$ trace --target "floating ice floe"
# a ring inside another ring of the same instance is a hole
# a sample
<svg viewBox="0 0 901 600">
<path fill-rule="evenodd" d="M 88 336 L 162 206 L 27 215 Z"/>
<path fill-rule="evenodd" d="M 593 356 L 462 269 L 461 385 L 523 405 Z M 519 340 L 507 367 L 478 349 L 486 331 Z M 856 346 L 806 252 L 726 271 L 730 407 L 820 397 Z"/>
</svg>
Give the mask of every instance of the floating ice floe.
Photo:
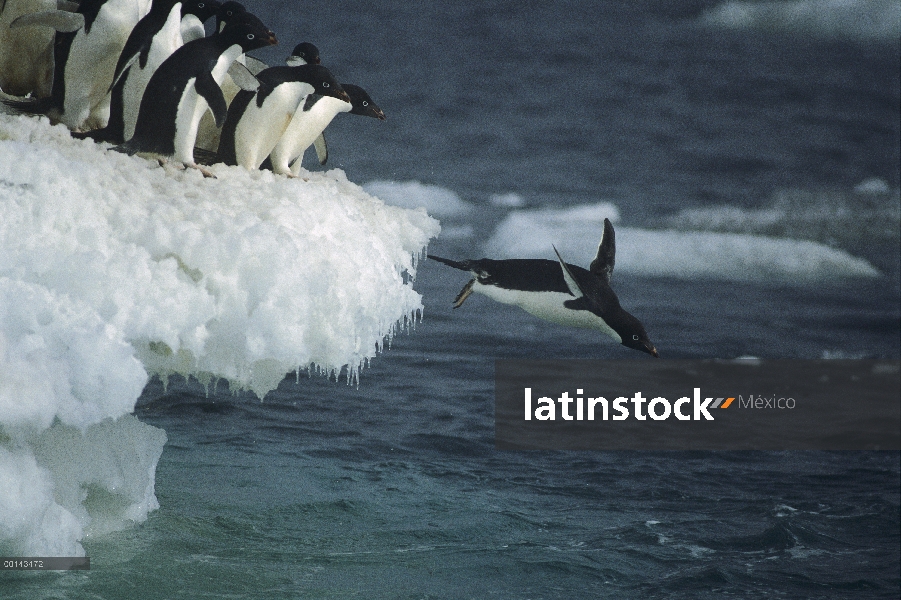
<svg viewBox="0 0 901 600">
<path fill-rule="evenodd" d="M 901 4 L 895 0 L 792 0 L 779 2 L 769 1 L 726 1 L 703 13 L 702 21 L 707 24 L 735 29 L 756 29 L 806 33 L 831 38 L 896 41 L 901 34 Z"/>
<path fill-rule="evenodd" d="M 798 283 L 848 277 L 877 277 L 880 272 L 865 260 L 813 241 L 777 238 L 759 235 L 697 231 L 656 230 L 617 226 L 616 231 L 617 256 L 616 271 L 643 275 L 683 278 L 706 278 L 739 281 Z M 553 244 L 568 262 L 586 266 L 593 260 L 602 233 L 604 216 L 616 222 L 618 215 L 616 207 L 606 202 L 598 205 L 556 210 L 512 211 L 498 226 L 484 248 L 485 256 L 496 258 L 553 258 Z"/>
</svg>

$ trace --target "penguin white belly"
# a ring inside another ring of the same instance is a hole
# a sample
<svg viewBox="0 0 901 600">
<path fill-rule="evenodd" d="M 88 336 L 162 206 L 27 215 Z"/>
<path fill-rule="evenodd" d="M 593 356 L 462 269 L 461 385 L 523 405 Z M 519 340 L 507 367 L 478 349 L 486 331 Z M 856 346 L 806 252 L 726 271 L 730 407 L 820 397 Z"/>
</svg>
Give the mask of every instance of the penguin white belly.
<svg viewBox="0 0 901 600">
<path fill-rule="evenodd" d="M 322 97 L 309 111 L 297 110 L 286 130 L 272 151 L 270 157 L 274 173 L 287 174 L 299 175 L 304 152 L 324 130 L 339 112 L 346 112 L 352 109 L 352 104 L 330 97 Z"/>
<path fill-rule="evenodd" d="M 5 4 L 0 0 L 0 61 L 0 87 L 5 93 L 17 96 L 25 96 L 30 93 L 41 98 L 50 96 L 53 80 L 53 43 L 55 32 L 48 27 L 27 27 L 10 29 L 9 24 L 21 15 L 37 12 L 54 10 L 58 7 L 56 0 L 6 0 Z"/>
<path fill-rule="evenodd" d="M 65 90 L 64 110 L 60 120 L 71 129 L 79 128 L 91 117 L 94 126 L 105 126 L 109 113 L 109 88 L 113 78 L 117 61 L 131 31 L 140 19 L 149 12 L 150 2 L 146 0 L 106 0 L 92 24 L 89 35 L 83 29 L 77 32 L 72 42 L 64 72 Z"/>
<path fill-rule="evenodd" d="M 186 164 L 194 164 L 193 150 L 200 121 L 209 108 L 207 101 L 196 92 L 195 86 L 196 78 L 191 78 L 183 91 L 177 110 L 174 146 L 174 159 Z M 242 52 L 240 45 L 233 45 L 220 55 L 211 73 L 215 82 L 220 85 L 232 63 Z"/>
<path fill-rule="evenodd" d="M 235 130 L 235 156 L 238 164 L 249 169 L 258 169 L 260 165 L 270 153 L 284 133 L 299 105 L 313 89 L 309 84 L 298 82 L 287 82 L 277 86 L 265 99 L 262 107 L 257 107 L 256 98 L 252 99 L 241 118 Z"/>
<path fill-rule="evenodd" d="M 498 302 L 518 306 L 530 314 L 547 321 L 568 326 L 598 330 L 606 334 L 618 342 L 622 342 L 622 338 L 599 317 L 590 311 L 584 310 L 573 310 L 565 307 L 564 302 L 574 300 L 572 295 L 559 292 L 532 292 L 505 289 L 492 285 L 485 285 L 476 281 L 473 285 L 473 292 L 480 293 Z"/>
<path fill-rule="evenodd" d="M 140 104 L 145 90 L 153 74 L 164 61 L 182 45 L 181 30 L 181 3 L 176 3 L 169 15 L 165 24 L 154 38 L 150 49 L 145 67 L 141 69 L 136 61 L 130 68 L 123 89 L 124 140 L 129 140 L 133 136 L 139 112 Z"/>
<path fill-rule="evenodd" d="M 191 78 L 183 91 L 177 109 L 175 121 L 174 158 L 186 164 L 193 164 L 193 141 L 188 148 L 191 127 L 196 133 L 196 125 L 200 118 L 195 119 L 195 114 L 202 114 L 208 109 L 208 103 L 196 92 L 194 84 L 197 78 Z"/>
<path fill-rule="evenodd" d="M 204 25 L 196 15 L 189 14 L 182 17 L 180 25 L 181 35 L 184 43 L 205 37 L 205 30 Z"/>
</svg>

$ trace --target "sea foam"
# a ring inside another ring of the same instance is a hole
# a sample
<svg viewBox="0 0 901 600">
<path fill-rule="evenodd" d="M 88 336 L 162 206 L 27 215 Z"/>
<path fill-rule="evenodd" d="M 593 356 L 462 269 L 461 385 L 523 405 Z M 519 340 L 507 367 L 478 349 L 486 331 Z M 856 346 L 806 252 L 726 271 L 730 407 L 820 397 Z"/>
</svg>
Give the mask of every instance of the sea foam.
<svg viewBox="0 0 901 600">
<path fill-rule="evenodd" d="M 814 241 L 746 234 L 709 231 L 658 230 L 616 226 L 616 271 L 650 276 L 786 283 L 805 283 L 851 277 L 877 277 L 880 272 L 865 260 Z M 485 256 L 493 258 L 554 258 L 552 246 L 557 248 L 567 262 L 587 266 L 594 258 L 601 235 L 605 216 L 615 223 L 620 219 L 617 206 L 607 203 L 572 208 L 512 211 L 498 226 L 484 248 Z"/>
<path fill-rule="evenodd" d="M 352 378 L 394 332 L 421 312 L 421 296 L 411 288 L 419 256 L 441 227 L 425 211 L 388 206 L 346 179 L 341 170 L 304 174 L 306 181 L 219 165 L 212 167 L 218 179 L 204 179 L 200 173 L 106 151 L 106 146 L 72 139 L 66 129 L 41 119 L 0 115 L 0 555 L 82 555 L 82 537 L 142 521 L 156 505 L 153 475 L 165 441 L 165 432 L 141 423 L 129 414 L 151 373 L 227 379 L 233 388 L 251 389 L 261 398 L 294 369 L 311 369 Z"/>
</svg>

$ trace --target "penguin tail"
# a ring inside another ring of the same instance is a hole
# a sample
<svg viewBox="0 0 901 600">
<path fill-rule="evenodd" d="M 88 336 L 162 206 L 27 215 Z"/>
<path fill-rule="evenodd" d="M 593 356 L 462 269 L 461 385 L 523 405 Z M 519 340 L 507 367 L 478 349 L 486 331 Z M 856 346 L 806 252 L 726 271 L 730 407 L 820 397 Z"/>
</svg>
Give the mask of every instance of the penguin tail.
<svg viewBox="0 0 901 600">
<path fill-rule="evenodd" d="M 113 143 L 122 142 L 121 138 L 117 139 L 115 135 L 107 128 L 100 129 L 97 129 L 85 132 L 72 132 L 71 134 L 73 138 L 80 139 L 91 139 L 97 142 L 104 142 Z"/>
<path fill-rule="evenodd" d="M 195 146 L 193 152 L 194 158 L 196 163 L 209 166 L 223 162 L 217 152 L 212 151 Z"/>
<path fill-rule="evenodd" d="M 130 155 L 130 156 L 142 151 L 142 149 L 136 141 L 134 137 L 132 139 L 116 146 L 111 147 L 110 150 Z"/>
<path fill-rule="evenodd" d="M 429 254 L 428 258 L 445 264 L 454 268 L 466 271 L 471 271 L 471 261 L 456 261 Z"/>
<path fill-rule="evenodd" d="M 16 100 L 5 98 L 0 99 L 3 104 L 13 110 L 14 114 L 47 114 L 53 107 L 53 101 L 52 97 L 38 99 Z"/>
</svg>

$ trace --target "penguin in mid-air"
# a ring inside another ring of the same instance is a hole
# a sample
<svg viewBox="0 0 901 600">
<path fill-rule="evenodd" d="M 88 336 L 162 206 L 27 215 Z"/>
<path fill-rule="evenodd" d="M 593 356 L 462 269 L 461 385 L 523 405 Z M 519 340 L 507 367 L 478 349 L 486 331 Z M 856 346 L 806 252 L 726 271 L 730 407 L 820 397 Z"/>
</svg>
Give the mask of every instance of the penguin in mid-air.
<svg viewBox="0 0 901 600">
<path fill-rule="evenodd" d="M 431 255 L 430 258 L 455 268 L 472 272 L 474 277 L 462 290 L 454 301 L 454 308 L 459 308 L 472 292 L 477 292 L 499 302 L 519 306 L 534 316 L 563 325 L 600 330 L 621 344 L 659 358 L 659 354 L 640 321 L 622 308 L 616 295 L 609 285 L 615 262 L 615 237 L 613 225 L 605 218 L 603 235 L 597 253 L 588 270 L 565 262 L 557 251 L 558 262 L 543 259 L 479 260 L 455 261 Z"/>
<path fill-rule="evenodd" d="M 213 175 L 195 164 L 193 151 L 200 119 L 209 108 L 212 112 L 218 125 L 224 121 L 227 113 L 226 101 L 219 86 L 235 59 L 244 52 L 278 43 L 275 35 L 256 16 L 245 12 L 226 24 L 219 33 L 182 45 L 156 70 L 147 86 L 141 103 L 134 135 L 131 139 L 112 149 L 130 154 L 142 152 L 173 158 L 186 166 L 199 169 L 207 176 Z"/>
<path fill-rule="evenodd" d="M 219 159 L 226 164 L 237 164 L 251 170 L 256 170 L 278 142 L 299 106 L 311 94 L 315 93 L 345 103 L 351 101 L 348 95 L 324 66 L 306 65 L 271 67 L 257 74 L 260 85 L 256 91 L 241 90 L 231 103 L 221 135 L 218 152 Z"/>
<path fill-rule="evenodd" d="M 151 0 L 81 0 L 76 12 L 50 11 L 28 16 L 23 22 L 30 26 L 42 25 L 56 29 L 57 33 L 54 48 L 54 76 L 51 95 L 47 98 L 35 101 L 4 102 L 16 110 L 36 114 L 46 114 L 52 121 L 64 123 L 71 130 L 79 131 L 106 126 L 109 110 L 109 91 L 118 58 L 134 26 L 149 12 Z"/>
<path fill-rule="evenodd" d="M 327 97 L 316 94 L 308 96 L 302 107 L 298 108 L 281 138 L 271 152 L 268 165 L 274 172 L 287 175 L 299 176 L 303 155 L 307 148 L 315 143 L 320 164 L 325 164 L 328 156 L 328 152 L 322 133 L 337 114 L 344 112 L 386 120 L 386 116 L 363 89 L 356 85 L 341 83 L 350 98 L 350 103 L 331 97 Z"/>
</svg>

